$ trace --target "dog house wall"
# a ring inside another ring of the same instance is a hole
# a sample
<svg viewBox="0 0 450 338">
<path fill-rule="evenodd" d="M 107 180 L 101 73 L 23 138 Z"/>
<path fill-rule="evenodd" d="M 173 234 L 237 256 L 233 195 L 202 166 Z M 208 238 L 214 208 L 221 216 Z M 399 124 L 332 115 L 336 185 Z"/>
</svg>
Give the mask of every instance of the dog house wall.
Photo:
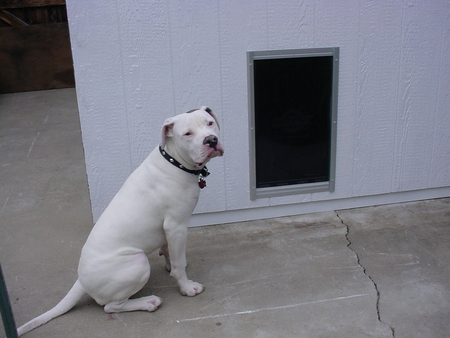
<svg viewBox="0 0 450 338">
<path fill-rule="evenodd" d="M 450 137 L 450 2 L 440 0 L 407 2 L 349 0 L 334 2 L 323 0 L 289 1 L 174 1 L 67 0 L 67 5 L 75 72 L 77 93 L 93 212 L 96 219 L 130 173 L 159 142 L 159 130 L 165 118 L 207 104 L 220 116 L 225 157 L 211 161 L 209 168 L 211 173 L 192 220 L 193 225 L 217 223 L 384 203 L 397 202 L 450 195 L 449 151 Z M 340 46 L 338 126 L 337 134 L 335 191 L 262 198 L 251 201 L 249 189 L 248 102 L 246 53 L 250 51 L 329 47 Z"/>
</svg>

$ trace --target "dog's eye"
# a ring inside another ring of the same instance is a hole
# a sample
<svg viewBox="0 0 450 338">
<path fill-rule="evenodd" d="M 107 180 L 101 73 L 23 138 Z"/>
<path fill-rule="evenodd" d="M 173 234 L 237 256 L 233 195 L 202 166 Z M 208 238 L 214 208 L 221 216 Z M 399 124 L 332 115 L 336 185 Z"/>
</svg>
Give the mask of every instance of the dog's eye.
<svg viewBox="0 0 450 338">
<path fill-rule="evenodd" d="M 213 121 L 209 121 L 208 124 L 208 126 L 211 126 L 215 123 Z"/>
<path fill-rule="evenodd" d="M 192 135 L 192 133 L 191 132 L 187 132 L 183 135 L 188 136 Z"/>
</svg>

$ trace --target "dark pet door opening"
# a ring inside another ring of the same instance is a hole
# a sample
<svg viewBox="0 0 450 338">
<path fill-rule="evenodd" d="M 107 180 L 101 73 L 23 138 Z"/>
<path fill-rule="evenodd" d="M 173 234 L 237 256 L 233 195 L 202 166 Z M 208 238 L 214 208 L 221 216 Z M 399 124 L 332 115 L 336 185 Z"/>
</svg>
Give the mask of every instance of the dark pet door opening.
<svg viewBox="0 0 450 338">
<path fill-rule="evenodd" d="M 253 52 L 248 52 L 249 68 L 250 112 L 251 183 L 251 192 L 252 198 L 334 190 L 335 135 L 336 125 L 338 48 L 333 48 Z"/>
</svg>

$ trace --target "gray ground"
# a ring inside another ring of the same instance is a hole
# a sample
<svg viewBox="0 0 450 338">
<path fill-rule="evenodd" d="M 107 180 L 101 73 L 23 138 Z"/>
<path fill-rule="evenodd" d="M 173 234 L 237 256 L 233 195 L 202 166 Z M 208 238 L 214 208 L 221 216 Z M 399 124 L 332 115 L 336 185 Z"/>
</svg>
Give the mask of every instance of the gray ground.
<svg viewBox="0 0 450 338">
<path fill-rule="evenodd" d="M 434 200 L 357 209 L 190 229 L 188 246 L 189 276 L 207 287 L 203 293 L 193 298 L 180 296 L 175 282 L 164 269 L 164 260 L 155 253 L 151 257 L 152 273 L 149 283 L 138 295 L 156 294 L 164 299 L 162 307 L 153 313 L 139 312 L 108 315 L 87 296 L 68 313 L 29 333 L 25 337 L 325 337 L 450 337 L 450 198 Z M 92 221 L 74 89 L 0 95 L 0 257 L 17 324 L 22 324 L 52 307 L 64 296 L 76 279 L 77 262 L 81 248 L 92 226 Z"/>
</svg>

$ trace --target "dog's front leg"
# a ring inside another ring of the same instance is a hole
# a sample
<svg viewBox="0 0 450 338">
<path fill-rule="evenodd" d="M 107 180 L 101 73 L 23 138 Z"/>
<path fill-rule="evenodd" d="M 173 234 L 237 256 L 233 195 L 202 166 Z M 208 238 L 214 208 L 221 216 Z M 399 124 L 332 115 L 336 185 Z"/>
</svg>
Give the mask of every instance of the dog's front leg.
<svg viewBox="0 0 450 338">
<path fill-rule="evenodd" d="M 179 285 L 181 294 L 187 296 L 194 296 L 202 292 L 204 288 L 201 284 L 192 281 L 187 278 L 186 269 L 187 264 L 186 257 L 187 226 L 188 225 L 170 224 L 165 224 L 164 226 L 169 252 L 171 270 L 169 275 L 176 279 Z"/>
</svg>

